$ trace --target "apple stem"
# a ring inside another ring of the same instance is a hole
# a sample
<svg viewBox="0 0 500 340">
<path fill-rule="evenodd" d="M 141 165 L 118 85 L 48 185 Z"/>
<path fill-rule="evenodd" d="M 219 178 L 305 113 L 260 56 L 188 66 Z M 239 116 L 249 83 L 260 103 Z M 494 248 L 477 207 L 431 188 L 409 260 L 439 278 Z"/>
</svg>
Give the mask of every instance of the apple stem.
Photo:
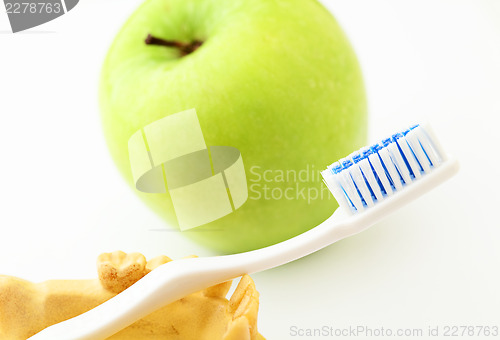
<svg viewBox="0 0 500 340">
<path fill-rule="evenodd" d="M 193 52 L 201 46 L 203 42 L 199 40 L 195 40 L 190 43 L 186 43 L 178 41 L 168 40 L 156 37 L 150 34 L 149 33 L 144 42 L 148 45 L 153 45 L 177 48 L 181 53 L 182 57 Z"/>
</svg>

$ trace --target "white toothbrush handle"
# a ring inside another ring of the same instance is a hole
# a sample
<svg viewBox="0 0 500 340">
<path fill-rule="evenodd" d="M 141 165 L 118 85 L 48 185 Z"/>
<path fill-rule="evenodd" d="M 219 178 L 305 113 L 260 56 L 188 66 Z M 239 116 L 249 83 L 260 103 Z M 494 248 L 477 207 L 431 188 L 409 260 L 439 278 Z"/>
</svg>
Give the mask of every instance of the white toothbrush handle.
<svg viewBox="0 0 500 340">
<path fill-rule="evenodd" d="M 89 311 L 78 316 L 47 328 L 28 339 L 45 340 L 93 340 L 106 339 L 117 332 L 158 309 L 189 294 L 203 289 L 210 285 L 228 280 L 230 275 L 225 275 L 219 270 L 210 270 L 216 262 L 211 258 L 200 258 L 198 259 L 185 259 L 173 261 L 160 266 L 127 289 L 116 296 Z"/>
<path fill-rule="evenodd" d="M 111 336 L 117 332 L 160 308 L 185 296 L 216 284 L 221 283 L 248 273 L 259 271 L 292 261 L 318 249 L 318 239 L 323 238 L 322 243 L 326 245 L 348 236 L 334 217 L 340 213 L 337 213 L 312 230 L 282 243 L 255 251 L 239 254 L 215 257 L 182 259 L 169 262 L 155 269 L 133 285 L 121 293 L 89 311 L 71 319 L 54 325 L 29 338 L 31 340 L 100 340 Z M 325 240 L 323 236 L 328 236 L 330 243 Z"/>
</svg>

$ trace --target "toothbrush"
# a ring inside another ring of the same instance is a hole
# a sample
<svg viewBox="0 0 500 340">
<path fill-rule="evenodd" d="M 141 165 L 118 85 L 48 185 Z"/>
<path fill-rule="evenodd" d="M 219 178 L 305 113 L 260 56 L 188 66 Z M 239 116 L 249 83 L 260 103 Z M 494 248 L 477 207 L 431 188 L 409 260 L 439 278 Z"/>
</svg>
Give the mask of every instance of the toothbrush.
<svg viewBox="0 0 500 340">
<path fill-rule="evenodd" d="M 78 316 L 50 327 L 29 338 L 33 340 L 97 340 L 106 338 L 162 307 L 189 294 L 245 274 L 262 271 L 290 262 L 314 252 L 344 238 L 361 232 L 391 213 L 435 187 L 454 175 L 458 170 L 458 161 L 446 154 L 429 126 L 415 125 L 373 145 L 362 149 L 331 165 L 321 173 L 325 183 L 338 202 L 339 207 L 329 218 L 313 229 L 286 241 L 261 249 L 239 254 L 213 257 L 182 259 L 164 264 L 118 295 L 89 311 Z"/>
</svg>

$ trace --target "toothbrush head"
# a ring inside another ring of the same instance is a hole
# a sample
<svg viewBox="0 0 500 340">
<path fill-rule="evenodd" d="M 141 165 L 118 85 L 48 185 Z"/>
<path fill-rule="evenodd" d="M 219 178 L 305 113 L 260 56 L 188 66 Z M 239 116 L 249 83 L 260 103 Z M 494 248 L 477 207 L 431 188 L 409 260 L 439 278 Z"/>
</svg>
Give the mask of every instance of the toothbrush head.
<svg viewBox="0 0 500 340">
<path fill-rule="evenodd" d="M 321 172 L 325 183 L 338 202 L 340 207 L 352 213 L 357 213 L 374 206 L 386 200 L 395 194 L 413 185 L 434 172 L 445 163 L 448 159 L 430 127 L 417 124 L 412 126 L 368 147 L 365 147 L 334 163 Z"/>
</svg>

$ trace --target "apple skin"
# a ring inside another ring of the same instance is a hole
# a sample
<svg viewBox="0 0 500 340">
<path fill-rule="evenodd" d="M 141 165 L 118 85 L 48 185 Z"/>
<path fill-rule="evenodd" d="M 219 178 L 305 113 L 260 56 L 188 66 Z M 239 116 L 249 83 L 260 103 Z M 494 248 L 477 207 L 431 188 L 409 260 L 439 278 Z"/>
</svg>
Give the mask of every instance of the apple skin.
<svg viewBox="0 0 500 340">
<path fill-rule="evenodd" d="M 130 168 L 127 144 L 131 135 L 144 126 L 168 115 L 192 108 L 196 108 L 207 145 L 225 145 L 238 148 L 242 155 L 250 191 L 248 201 L 233 213 L 184 233 L 196 241 L 222 253 L 232 253 L 261 248 L 290 238 L 311 229 L 330 216 L 337 206 L 332 196 L 324 192 L 323 199 L 308 200 L 290 190 L 288 196 L 298 199 L 257 199 L 257 192 L 263 193 L 264 178 L 258 178 L 266 169 L 273 182 L 268 184 L 270 188 L 294 188 L 298 185 L 306 190 L 326 190 L 318 173 L 328 165 L 365 145 L 367 125 L 366 97 L 361 72 L 355 54 L 342 30 L 329 12 L 315 0 L 147 0 L 131 17 L 121 30 L 110 49 L 102 69 L 100 96 L 103 129 L 112 156 L 122 174 L 142 200 L 171 225 L 176 226 L 177 222 L 169 195 L 144 193 L 135 190 Z M 205 43 L 192 53 L 182 57 L 175 48 L 146 45 L 143 40 L 149 33 L 164 39 L 188 42 L 198 39 Z M 299 172 L 304 169 L 315 170 L 315 178 L 300 182 L 275 180 L 276 170 Z"/>
</svg>

